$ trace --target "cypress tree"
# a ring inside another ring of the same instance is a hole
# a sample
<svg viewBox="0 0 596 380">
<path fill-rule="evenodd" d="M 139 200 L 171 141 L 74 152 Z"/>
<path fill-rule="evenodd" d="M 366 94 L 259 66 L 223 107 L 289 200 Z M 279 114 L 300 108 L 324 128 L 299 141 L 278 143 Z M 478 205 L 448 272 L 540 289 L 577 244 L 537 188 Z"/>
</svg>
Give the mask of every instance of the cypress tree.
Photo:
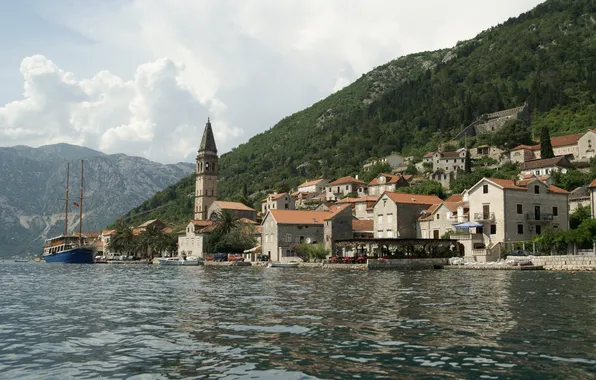
<svg viewBox="0 0 596 380">
<path fill-rule="evenodd" d="M 551 141 L 550 134 L 549 130 L 547 126 L 543 126 L 541 129 L 540 138 L 541 154 L 541 158 L 543 159 L 550 158 L 554 157 L 554 154 Z"/>
<path fill-rule="evenodd" d="M 471 173 L 472 163 L 469 149 L 466 149 L 466 152 L 464 164 L 464 172 L 467 173 Z"/>
</svg>

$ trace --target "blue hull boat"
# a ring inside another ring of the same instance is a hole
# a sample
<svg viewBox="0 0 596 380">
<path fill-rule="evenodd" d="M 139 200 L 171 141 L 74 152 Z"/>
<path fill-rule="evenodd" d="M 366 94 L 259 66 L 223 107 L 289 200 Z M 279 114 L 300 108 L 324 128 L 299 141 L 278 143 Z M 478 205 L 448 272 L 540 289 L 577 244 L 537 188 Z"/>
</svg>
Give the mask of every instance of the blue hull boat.
<svg viewBox="0 0 596 380">
<path fill-rule="evenodd" d="M 78 247 L 51 254 L 44 254 L 43 257 L 46 262 L 51 263 L 60 263 L 83 264 L 94 264 L 94 253 L 92 249 L 84 247 Z"/>
</svg>

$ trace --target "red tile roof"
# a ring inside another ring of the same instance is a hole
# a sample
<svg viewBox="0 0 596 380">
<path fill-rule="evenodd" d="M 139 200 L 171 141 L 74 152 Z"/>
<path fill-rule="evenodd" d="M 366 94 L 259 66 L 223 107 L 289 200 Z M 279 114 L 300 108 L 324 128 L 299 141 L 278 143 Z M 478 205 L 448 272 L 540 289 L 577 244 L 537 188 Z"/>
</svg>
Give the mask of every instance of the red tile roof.
<svg viewBox="0 0 596 380">
<path fill-rule="evenodd" d="M 575 134 L 560 136 L 551 137 L 551 144 L 553 148 L 578 144 L 578 140 L 586 133 L 578 133 Z M 540 144 L 530 146 L 528 145 L 520 145 L 512 149 L 513 150 L 527 149 L 528 150 L 540 150 Z"/>
<path fill-rule="evenodd" d="M 221 209 L 226 210 L 248 211 L 256 211 L 256 210 L 245 205 L 239 202 L 219 201 L 215 201 L 214 203 L 218 205 Z"/>
<path fill-rule="evenodd" d="M 589 185 L 588 187 L 592 188 L 596 187 L 596 179 L 594 179 Z"/>
<path fill-rule="evenodd" d="M 364 182 L 355 178 L 350 176 L 346 176 L 338 179 L 330 183 L 330 185 L 335 185 L 348 184 L 352 183 L 352 184 L 356 183 L 357 184 L 365 184 Z"/>
<path fill-rule="evenodd" d="M 491 181 L 500 186 L 506 189 L 525 191 L 527 191 L 527 185 L 535 181 L 538 181 L 546 185 L 544 182 L 536 178 L 537 179 L 522 182 L 518 181 L 501 179 L 487 178 L 487 180 Z M 569 194 L 566 190 L 560 188 L 554 185 L 547 186 L 548 190 L 554 193 Z"/>
<path fill-rule="evenodd" d="M 442 152 L 441 155 L 442 157 L 451 158 L 459 158 L 460 156 L 460 152 L 454 151 L 456 152 Z"/>
<path fill-rule="evenodd" d="M 541 168 L 557 166 L 567 168 L 574 168 L 574 167 L 565 156 L 556 156 L 556 157 L 545 159 L 538 159 L 524 162 L 521 166 L 521 170 L 528 170 L 537 168 Z"/>
<path fill-rule="evenodd" d="M 424 158 L 429 158 L 433 157 L 435 152 L 429 152 L 422 157 Z"/>
<path fill-rule="evenodd" d="M 342 199 L 336 202 L 339 204 L 343 204 L 354 203 L 360 198 L 353 198 L 347 197 Z"/>
<path fill-rule="evenodd" d="M 386 195 L 396 203 L 413 204 L 422 204 L 431 205 L 441 203 L 442 201 L 440 198 L 434 195 L 422 195 L 402 193 L 392 192 L 385 192 L 384 195 Z"/>
<path fill-rule="evenodd" d="M 327 211 L 320 211 L 298 210 L 270 210 L 270 214 L 278 224 L 304 224 L 323 225 L 325 219 L 331 215 L 331 212 Z"/>
<path fill-rule="evenodd" d="M 363 220 L 353 219 L 352 222 L 352 228 L 354 232 L 367 232 L 374 231 L 374 221 L 372 220 Z"/>
<path fill-rule="evenodd" d="M 447 202 L 460 202 L 463 200 L 463 196 L 460 194 L 453 194 L 444 201 Z"/>
<path fill-rule="evenodd" d="M 521 150 L 540 150 L 540 145 L 531 145 L 533 146 L 527 145 L 525 145 L 521 144 L 523 145 L 519 145 L 512 149 L 512 151 Z"/>
<path fill-rule="evenodd" d="M 323 179 L 316 179 L 314 180 L 308 181 L 303 183 L 297 187 L 305 187 L 315 185 L 325 180 Z"/>
<path fill-rule="evenodd" d="M 369 186 L 372 186 L 379 185 L 378 178 L 381 176 L 385 176 L 386 180 L 385 184 L 395 184 L 399 182 L 402 176 L 383 173 L 381 173 L 369 183 Z"/>
</svg>

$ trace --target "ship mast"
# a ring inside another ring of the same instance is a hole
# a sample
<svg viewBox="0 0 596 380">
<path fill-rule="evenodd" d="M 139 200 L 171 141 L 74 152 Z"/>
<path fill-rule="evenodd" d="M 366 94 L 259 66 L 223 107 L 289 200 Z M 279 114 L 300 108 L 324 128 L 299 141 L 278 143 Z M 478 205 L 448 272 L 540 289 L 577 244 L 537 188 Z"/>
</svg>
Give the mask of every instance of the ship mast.
<svg viewBox="0 0 596 380">
<path fill-rule="evenodd" d="M 83 244 L 82 228 L 83 206 L 83 176 L 84 172 L 83 165 L 83 160 L 81 160 L 81 173 L 80 194 L 79 215 L 79 245 L 82 246 Z"/>
<path fill-rule="evenodd" d="M 67 163 L 66 180 L 65 201 L 65 217 L 64 232 L 64 236 L 68 236 L 68 215 L 69 195 L 69 163 Z"/>
</svg>

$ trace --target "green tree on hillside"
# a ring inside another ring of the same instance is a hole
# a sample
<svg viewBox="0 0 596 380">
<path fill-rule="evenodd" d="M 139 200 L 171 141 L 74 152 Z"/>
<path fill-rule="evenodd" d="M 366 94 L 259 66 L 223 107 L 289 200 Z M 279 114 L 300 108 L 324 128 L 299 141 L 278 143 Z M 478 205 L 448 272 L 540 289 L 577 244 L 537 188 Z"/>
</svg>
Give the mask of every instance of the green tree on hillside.
<svg viewBox="0 0 596 380">
<path fill-rule="evenodd" d="M 505 123 L 505 125 L 499 130 L 488 136 L 483 136 L 484 140 L 491 145 L 494 145 L 502 149 L 511 149 L 521 144 L 534 144 L 531 138 L 531 132 L 527 125 L 521 120 L 512 120 Z"/>
<path fill-rule="evenodd" d="M 392 172 L 392 167 L 387 163 L 377 163 L 373 165 L 367 170 L 362 170 L 360 174 L 359 178 L 366 183 L 368 183 L 378 176 L 378 175 L 382 173 L 391 174 Z"/>
<path fill-rule="evenodd" d="M 554 157 L 554 155 L 549 129 L 547 126 L 542 126 L 540 136 L 541 159 L 545 159 Z"/>
<path fill-rule="evenodd" d="M 464 171 L 466 173 L 471 173 L 472 171 L 472 162 L 471 158 L 470 151 L 468 148 L 466 151 L 464 166 L 465 166 Z"/>
</svg>

